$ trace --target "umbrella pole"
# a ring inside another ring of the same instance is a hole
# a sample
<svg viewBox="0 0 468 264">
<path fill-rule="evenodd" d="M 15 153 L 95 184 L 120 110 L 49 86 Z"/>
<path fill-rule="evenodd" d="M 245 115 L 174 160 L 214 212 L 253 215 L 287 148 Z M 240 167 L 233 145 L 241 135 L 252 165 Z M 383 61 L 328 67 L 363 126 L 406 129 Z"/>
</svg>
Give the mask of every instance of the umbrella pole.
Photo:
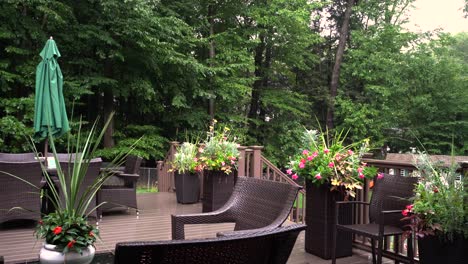
<svg viewBox="0 0 468 264">
<path fill-rule="evenodd" d="M 44 148 L 45 164 L 46 168 L 48 165 L 48 138 L 46 138 L 45 141 Z"/>
</svg>

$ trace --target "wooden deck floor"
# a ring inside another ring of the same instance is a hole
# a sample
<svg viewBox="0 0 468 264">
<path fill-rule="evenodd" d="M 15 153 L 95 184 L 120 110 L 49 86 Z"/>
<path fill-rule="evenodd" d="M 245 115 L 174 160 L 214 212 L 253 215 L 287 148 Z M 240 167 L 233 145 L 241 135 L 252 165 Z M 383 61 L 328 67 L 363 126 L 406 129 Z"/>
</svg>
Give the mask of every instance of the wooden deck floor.
<svg viewBox="0 0 468 264">
<path fill-rule="evenodd" d="M 99 222 L 99 227 L 103 243 L 97 243 L 97 252 L 113 250 L 117 242 L 143 240 L 167 240 L 171 239 L 170 215 L 175 213 L 177 214 L 201 212 L 201 204 L 185 205 L 176 204 L 175 194 L 171 193 L 156 193 L 154 194 L 142 194 L 138 195 L 138 203 L 140 208 L 140 212 L 138 218 L 134 210 L 126 211 L 114 212 L 104 215 L 103 219 Z M 24 263 L 30 261 L 37 260 L 41 243 L 36 241 L 33 235 L 34 228 L 34 224 L 29 224 L 29 226 L 23 226 L 17 227 L 9 225 L 0 226 L 0 256 L 4 256 L 6 263 Z M 304 251 L 304 234 L 300 234 L 290 258 L 287 264 L 320 264 L 331 263 L 331 261 L 321 259 Z M 194 238 L 214 237 L 217 232 L 231 230 L 233 229 L 233 224 L 217 224 L 213 225 L 189 225 L 186 230 L 187 239 Z M 360 251 L 355 251 L 352 257 L 340 259 L 337 263 L 344 264 L 365 264 L 369 263 L 367 259 L 368 253 Z"/>
</svg>

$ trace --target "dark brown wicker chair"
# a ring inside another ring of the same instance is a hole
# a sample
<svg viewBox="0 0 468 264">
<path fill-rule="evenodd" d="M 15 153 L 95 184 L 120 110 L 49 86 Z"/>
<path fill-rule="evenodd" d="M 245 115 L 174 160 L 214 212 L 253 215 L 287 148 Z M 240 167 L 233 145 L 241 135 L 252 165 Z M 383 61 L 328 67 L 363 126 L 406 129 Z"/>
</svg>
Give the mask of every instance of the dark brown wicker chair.
<svg viewBox="0 0 468 264">
<path fill-rule="evenodd" d="M 238 177 L 232 195 L 223 207 L 215 211 L 207 213 L 182 215 L 172 215 L 172 239 L 184 239 L 184 224 L 199 224 L 214 223 L 235 222 L 234 232 L 218 233 L 218 236 L 240 234 L 241 230 L 250 230 L 254 229 L 263 230 L 267 230 L 281 226 L 288 216 L 293 205 L 298 192 L 303 187 L 296 185 L 292 185 L 288 183 L 275 182 L 256 178 L 244 177 Z"/>
<path fill-rule="evenodd" d="M 404 225 L 409 224 L 401 220 L 403 217 L 401 213 L 405 206 L 410 203 L 408 199 L 414 196 L 414 187 L 418 180 L 418 177 L 405 177 L 394 175 L 385 174 L 383 178 L 373 180 L 375 182 L 370 203 L 357 201 L 337 202 L 335 209 L 335 221 L 335 225 L 332 245 L 332 264 L 336 263 L 335 253 L 336 249 L 336 237 L 338 231 L 350 232 L 367 237 L 371 238 L 373 264 L 374 263 L 382 264 L 382 254 L 384 238 L 388 236 L 395 236 L 402 235 Z M 340 206 L 360 206 L 369 206 L 369 224 L 359 224 L 343 225 L 338 223 L 338 212 Z M 408 258 L 401 257 L 401 260 L 406 262 L 413 263 L 413 252 L 412 243 L 408 243 Z M 377 260 L 375 255 L 375 244 L 376 240 L 378 241 Z M 395 248 L 398 248 L 398 243 L 395 243 Z M 412 241 L 410 237 L 408 241 Z"/>
<path fill-rule="evenodd" d="M 128 208 L 134 208 L 138 211 L 136 195 L 136 185 L 139 178 L 139 171 L 142 160 L 142 157 L 132 156 L 128 156 L 126 159 L 124 171 L 116 171 L 102 186 L 97 195 L 97 203 L 99 204 L 107 202 L 98 208 L 98 215 L 102 217 L 102 212 L 121 207 Z"/>
<path fill-rule="evenodd" d="M 93 184 L 95 180 L 100 174 L 100 169 L 102 162 L 101 158 L 96 158 L 91 160 L 85 176 L 80 186 L 80 191 L 78 192 L 78 196 L 83 195 L 86 189 Z M 68 162 L 68 158 L 66 158 L 67 161 L 60 160 L 60 166 L 65 175 L 69 175 L 72 171 L 74 165 L 73 158 L 71 163 Z M 97 214 L 96 210 L 92 211 L 97 205 L 96 200 L 94 196 L 91 202 L 86 213 L 92 213 L 88 216 L 91 216 L 97 218 Z M 70 178 L 66 176 L 66 180 Z M 62 193 L 61 195 L 62 199 L 63 199 Z"/>
<path fill-rule="evenodd" d="M 115 251 L 115 263 L 119 264 L 128 263 L 149 264 L 153 263 L 164 264 L 180 264 L 184 263 L 201 264 L 217 264 L 221 263 L 238 264 L 283 264 L 287 262 L 296 241 L 298 234 L 305 229 L 305 225 L 290 225 L 292 226 L 280 227 L 261 231 L 251 232 L 247 232 L 240 235 L 207 239 L 191 240 L 177 240 L 153 242 L 135 242 L 117 243 Z"/>
<path fill-rule="evenodd" d="M 33 220 L 40 220 L 40 194 L 39 190 L 28 184 L 18 179 L 4 173 L 5 172 L 12 174 L 38 187 L 39 187 L 42 175 L 41 167 L 39 161 L 21 162 L 10 162 L 0 161 L 0 223 L 6 222 L 12 220 L 26 219 Z M 19 209 L 9 210 L 16 207 L 24 209 Z"/>
</svg>

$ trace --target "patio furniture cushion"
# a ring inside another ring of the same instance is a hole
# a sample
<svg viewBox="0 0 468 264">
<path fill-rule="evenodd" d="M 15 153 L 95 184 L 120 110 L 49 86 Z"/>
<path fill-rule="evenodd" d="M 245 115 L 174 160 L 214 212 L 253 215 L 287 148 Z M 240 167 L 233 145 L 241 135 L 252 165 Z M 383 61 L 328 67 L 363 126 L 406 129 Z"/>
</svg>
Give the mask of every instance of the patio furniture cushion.
<svg viewBox="0 0 468 264">
<path fill-rule="evenodd" d="M 235 235 L 237 231 L 254 229 L 261 230 L 266 230 L 278 227 L 282 225 L 289 215 L 295 200 L 298 192 L 303 187 L 296 185 L 249 177 L 238 177 L 232 195 L 223 207 L 213 212 L 198 214 L 176 215 L 172 215 L 172 239 L 185 239 L 184 226 L 187 224 L 197 224 L 235 222 L 234 232 L 219 233 L 218 236 L 227 235 Z"/>
<path fill-rule="evenodd" d="M 241 235 L 213 238 L 209 239 L 187 240 L 158 241 L 154 242 L 126 242 L 117 244 L 115 250 L 115 264 L 128 263 L 142 263 L 149 264 L 153 263 L 168 264 L 175 263 L 210 264 L 226 263 L 235 264 L 284 264 L 288 260 L 297 238 L 298 234 L 305 229 L 305 225 L 290 225 L 292 226 L 281 227 L 255 232 L 247 232 Z"/>
<path fill-rule="evenodd" d="M 101 188 L 116 188 L 125 186 L 125 180 L 121 177 L 114 175 L 112 176 L 110 176 L 104 183 Z"/>
</svg>

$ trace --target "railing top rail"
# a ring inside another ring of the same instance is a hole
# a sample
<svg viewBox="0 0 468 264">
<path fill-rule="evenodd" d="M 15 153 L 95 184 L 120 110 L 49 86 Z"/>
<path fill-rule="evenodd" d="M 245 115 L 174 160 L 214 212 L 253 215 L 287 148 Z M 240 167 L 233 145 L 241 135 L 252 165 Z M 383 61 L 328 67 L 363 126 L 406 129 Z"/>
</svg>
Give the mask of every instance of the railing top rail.
<svg viewBox="0 0 468 264">
<path fill-rule="evenodd" d="M 283 172 L 278 168 L 262 155 L 261 157 L 261 161 L 265 164 L 276 173 L 286 181 L 290 184 L 294 185 L 298 185 L 296 182 L 289 177 Z M 303 191 L 302 189 L 301 191 Z"/>
</svg>

